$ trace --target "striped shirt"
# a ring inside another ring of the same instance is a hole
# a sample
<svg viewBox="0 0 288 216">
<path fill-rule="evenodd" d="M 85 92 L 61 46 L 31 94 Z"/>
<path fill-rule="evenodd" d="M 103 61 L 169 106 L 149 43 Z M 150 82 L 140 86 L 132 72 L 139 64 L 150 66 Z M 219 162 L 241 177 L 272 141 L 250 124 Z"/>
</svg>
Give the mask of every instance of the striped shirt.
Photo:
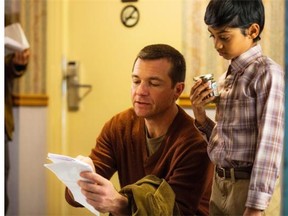
<svg viewBox="0 0 288 216">
<path fill-rule="evenodd" d="M 280 66 L 269 58 L 262 55 L 261 45 L 257 45 L 247 51 L 231 62 L 229 72 L 224 73 L 219 79 L 218 84 L 220 95 L 219 99 L 216 105 L 216 123 L 209 119 L 199 129 L 205 132 L 209 139 L 208 152 L 210 158 L 214 164 L 223 167 L 240 167 L 253 166 L 250 183 L 246 207 L 261 209 L 265 209 L 269 203 L 271 197 L 274 190 L 275 183 L 279 175 L 281 167 L 281 162 L 284 138 L 284 73 Z"/>
</svg>

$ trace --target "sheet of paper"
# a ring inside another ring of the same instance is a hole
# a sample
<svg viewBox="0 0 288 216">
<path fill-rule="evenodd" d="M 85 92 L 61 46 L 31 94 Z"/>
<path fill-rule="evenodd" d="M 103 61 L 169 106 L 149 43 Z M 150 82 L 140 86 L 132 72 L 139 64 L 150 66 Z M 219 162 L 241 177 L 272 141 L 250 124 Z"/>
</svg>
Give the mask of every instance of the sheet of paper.
<svg viewBox="0 0 288 216">
<path fill-rule="evenodd" d="M 30 46 L 23 30 L 20 24 L 19 23 L 15 23 L 5 27 L 5 55 L 18 51 L 22 51 L 30 47 Z"/>
<path fill-rule="evenodd" d="M 83 171 L 92 171 L 92 170 L 91 166 L 86 163 L 83 162 L 71 157 L 63 155 L 48 153 L 48 159 L 52 161 L 52 163 L 46 164 L 44 164 L 44 166 L 53 172 L 58 178 L 60 180 L 67 186 L 72 193 L 74 197 L 75 201 L 79 202 L 81 204 L 93 213 L 98 216 L 100 215 L 98 211 L 94 209 L 94 207 L 87 203 L 85 196 L 81 193 L 81 190 L 77 183 L 77 181 L 81 179 L 86 180 L 80 177 L 80 173 Z"/>
</svg>

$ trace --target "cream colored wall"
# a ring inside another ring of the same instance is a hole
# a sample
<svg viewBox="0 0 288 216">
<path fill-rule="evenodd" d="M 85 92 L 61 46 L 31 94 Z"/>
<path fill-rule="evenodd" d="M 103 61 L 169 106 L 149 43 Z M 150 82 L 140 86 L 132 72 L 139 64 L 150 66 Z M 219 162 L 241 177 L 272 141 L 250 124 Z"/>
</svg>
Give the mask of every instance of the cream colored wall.
<svg viewBox="0 0 288 216">
<path fill-rule="evenodd" d="M 167 43 L 182 51 L 182 1 L 176 0 L 159 0 L 155 1 L 149 0 L 133 3 L 140 11 L 140 20 L 138 25 L 132 28 L 125 28 L 120 21 L 120 13 L 122 8 L 127 5 L 118 0 L 79 0 L 77 1 L 48 1 L 48 21 L 47 26 L 48 30 L 47 41 L 47 89 L 49 97 L 48 120 L 48 152 L 67 154 L 74 157 L 79 154 L 88 155 L 104 123 L 116 113 L 131 106 L 130 99 L 130 76 L 132 64 L 138 51 L 147 44 L 156 43 Z M 61 64 L 69 60 L 76 60 L 80 62 L 80 79 L 82 84 L 89 84 L 93 86 L 92 92 L 82 100 L 79 112 L 67 112 L 65 105 L 66 98 L 61 89 L 63 68 Z M 64 187 L 55 176 L 47 171 L 48 185 L 47 191 L 48 207 L 48 215 L 89 215 L 88 210 L 80 210 L 68 206 L 64 199 Z"/>
</svg>

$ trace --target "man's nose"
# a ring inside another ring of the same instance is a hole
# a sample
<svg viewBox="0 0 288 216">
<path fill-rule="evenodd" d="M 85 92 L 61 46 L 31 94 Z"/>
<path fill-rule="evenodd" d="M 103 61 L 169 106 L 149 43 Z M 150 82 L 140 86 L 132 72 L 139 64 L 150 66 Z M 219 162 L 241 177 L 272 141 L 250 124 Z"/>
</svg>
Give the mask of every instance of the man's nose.
<svg viewBox="0 0 288 216">
<path fill-rule="evenodd" d="M 137 90 L 137 92 L 138 94 L 147 95 L 149 91 L 149 87 L 147 83 L 143 82 L 142 82 L 138 85 Z"/>
</svg>

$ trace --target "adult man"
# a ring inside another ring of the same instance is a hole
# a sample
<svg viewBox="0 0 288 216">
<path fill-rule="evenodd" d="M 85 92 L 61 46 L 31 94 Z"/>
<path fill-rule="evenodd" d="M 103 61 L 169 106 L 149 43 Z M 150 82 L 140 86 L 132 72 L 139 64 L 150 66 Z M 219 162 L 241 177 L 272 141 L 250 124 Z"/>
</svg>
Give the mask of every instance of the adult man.
<svg viewBox="0 0 288 216">
<path fill-rule="evenodd" d="M 87 197 L 87 202 L 100 212 L 109 212 L 113 215 L 128 215 L 132 214 L 147 215 L 208 215 L 208 204 L 211 191 L 212 167 L 206 152 L 207 144 L 194 125 L 194 120 L 181 109 L 175 102 L 183 91 L 186 67 L 184 58 L 178 51 L 169 45 L 161 44 L 145 46 L 139 53 L 133 65 L 131 94 L 133 107 L 118 114 L 105 124 L 89 157 L 78 157 L 91 165 L 96 172 L 84 172 L 80 175 L 89 181 L 79 181 L 82 192 Z M 117 193 L 109 179 L 118 170 L 121 191 Z M 66 199 L 72 206 L 81 206 L 73 200 L 70 191 L 66 189 Z"/>
</svg>

